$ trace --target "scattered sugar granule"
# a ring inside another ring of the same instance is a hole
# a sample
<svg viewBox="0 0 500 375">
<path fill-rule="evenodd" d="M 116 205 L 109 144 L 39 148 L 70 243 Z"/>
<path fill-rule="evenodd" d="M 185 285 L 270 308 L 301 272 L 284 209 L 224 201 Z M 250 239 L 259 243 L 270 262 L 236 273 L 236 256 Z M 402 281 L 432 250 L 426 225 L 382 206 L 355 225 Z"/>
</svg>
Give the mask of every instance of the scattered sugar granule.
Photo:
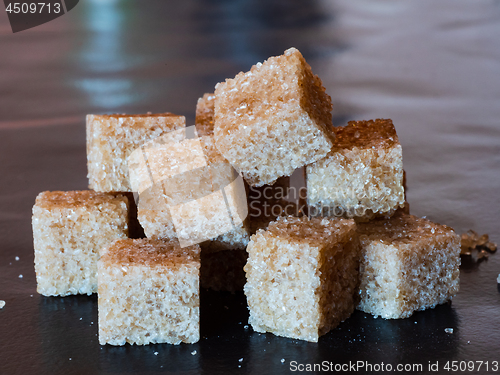
<svg viewBox="0 0 500 375">
<path fill-rule="evenodd" d="M 15 258 L 16 261 L 19 261 L 20 259 L 17 255 Z"/>
<path fill-rule="evenodd" d="M 23 275 L 21 274 L 20 273 L 19 278 L 23 278 Z"/>
<path fill-rule="evenodd" d="M 285 359 L 283 357 L 281 360 L 281 363 L 284 363 L 285 361 Z"/>
<path fill-rule="evenodd" d="M 0 309 L 1 309 L 5 306 L 6 302 L 4 300 L 0 300 Z"/>
<path fill-rule="evenodd" d="M 191 352 L 191 355 L 196 355 L 197 353 L 197 351 L 195 350 Z"/>
<path fill-rule="evenodd" d="M 154 352 L 154 354 L 156 357 L 159 353 L 158 352 Z"/>
<path fill-rule="evenodd" d="M 444 331 L 448 334 L 452 334 L 453 332 L 453 328 L 445 328 L 445 329 Z"/>
<path fill-rule="evenodd" d="M 247 325 L 246 325 L 242 328 L 247 329 L 250 327 Z M 500 278 L 500 275 L 499 276 Z"/>
<path fill-rule="evenodd" d="M 240 357 L 239 362 L 243 362 L 243 358 L 241 358 Z"/>
<path fill-rule="evenodd" d="M 72 359 L 70 356 L 69 360 L 71 361 Z"/>
</svg>

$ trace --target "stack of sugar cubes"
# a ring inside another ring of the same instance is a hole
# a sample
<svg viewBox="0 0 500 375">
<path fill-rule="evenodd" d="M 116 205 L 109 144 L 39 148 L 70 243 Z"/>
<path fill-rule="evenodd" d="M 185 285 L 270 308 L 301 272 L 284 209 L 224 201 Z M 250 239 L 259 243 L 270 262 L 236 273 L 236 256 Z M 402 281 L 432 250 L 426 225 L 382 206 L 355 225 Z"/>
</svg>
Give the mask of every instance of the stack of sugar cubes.
<svg viewBox="0 0 500 375">
<path fill-rule="evenodd" d="M 186 127 L 185 117 L 168 113 L 132 115 L 87 115 L 87 150 L 89 191 L 41 192 L 32 210 L 37 292 L 47 296 L 98 293 L 99 343 L 105 344 L 193 343 L 199 341 L 200 287 L 234 292 L 243 289 L 248 301 L 249 322 L 254 330 L 313 342 L 349 317 L 355 308 L 388 319 L 406 318 L 415 312 L 449 301 L 458 292 L 460 240 L 451 228 L 410 215 L 404 192 L 402 150 L 391 120 L 354 121 L 343 127 L 332 127 L 331 99 L 299 51 L 293 48 L 215 86 L 215 92 L 203 95 L 196 106 L 196 127 Z M 285 200 L 291 174 L 301 167 L 304 171 L 307 188 L 307 206 L 296 205 Z"/>
</svg>

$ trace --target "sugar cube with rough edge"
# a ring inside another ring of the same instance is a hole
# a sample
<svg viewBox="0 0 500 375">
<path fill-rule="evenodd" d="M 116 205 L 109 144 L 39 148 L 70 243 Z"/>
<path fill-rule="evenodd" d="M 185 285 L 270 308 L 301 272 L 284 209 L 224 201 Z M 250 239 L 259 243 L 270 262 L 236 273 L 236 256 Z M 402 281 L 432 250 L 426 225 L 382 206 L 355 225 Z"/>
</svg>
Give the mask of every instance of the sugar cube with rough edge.
<svg viewBox="0 0 500 375">
<path fill-rule="evenodd" d="M 357 309 L 387 319 L 408 318 L 414 311 L 428 309 L 451 300 L 459 289 L 460 237 L 449 227 L 410 215 L 402 215 L 383 220 L 375 220 L 368 223 L 357 223 L 361 247 L 360 278 L 360 301 Z"/>
<path fill-rule="evenodd" d="M 377 119 L 368 121 L 350 121 L 346 127 L 336 127 L 336 138 L 332 149 L 326 157 L 306 167 L 307 197 L 310 215 L 358 217 L 371 217 L 375 214 L 392 215 L 399 207 L 403 207 L 405 200 L 403 182 L 403 169 L 402 150 L 392 120 Z"/>
<path fill-rule="evenodd" d="M 353 219 L 292 217 L 288 216 L 277 220 L 269 225 L 266 231 L 260 230 L 252 237 L 247 249 L 249 256 L 245 269 L 247 281 L 244 288 L 250 313 L 249 322 L 256 332 L 270 332 L 276 335 L 315 342 L 323 335 L 348 318 L 355 308 L 355 298 L 358 287 L 359 244 L 357 240 L 356 225 Z"/>
<path fill-rule="evenodd" d="M 231 249 L 244 249 L 249 240 L 246 218 L 248 211 L 244 181 L 215 148 L 212 135 L 198 138 L 188 139 L 181 142 L 164 144 L 160 152 L 164 157 L 155 161 L 154 153 L 148 151 L 147 163 L 150 169 L 149 175 L 158 176 L 152 186 L 139 194 L 139 203 L 138 216 L 147 236 L 151 238 L 178 238 L 182 246 L 209 241 L 203 245 L 205 251 L 219 251 Z"/>
<path fill-rule="evenodd" d="M 128 164 L 128 158 L 132 152 L 144 143 L 178 129 L 185 127 L 185 117 L 167 113 L 159 114 L 144 114 L 128 115 L 124 114 L 104 115 L 87 115 L 86 122 L 87 150 L 87 160 L 89 188 L 100 192 L 126 191 L 132 191 L 129 179 Z"/>
<path fill-rule="evenodd" d="M 215 93 L 205 93 L 202 98 L 198 98 L 196 109 L 195 125 L 199 136 L 213 135 L 214 129 L 214 113 Z"/>
<path fill-rule="evenodd" d="M 281 176 L 290 176 L 294 170 L 324 157 L 330 151 L 335 136 L 332 129 L 331 98 L 326 92 L 318 76 L 313 74 L 311 68 L 297 49 L 291 47 L 283 55 L 269 58 L 266 62 L 254 65 L 247 73 L 240 72 L 236 77 L 217 84 L 215 88 L 215 116 L 214 135 L 217 148 L 222 154 L 243 176 L 250 185 L 259 186 L 272 183 Z"/>
<path fill-rule="evenodd" d="M 216 252 L 209 252 L 205 251 L 201 243 L 201 260 L 200 279 L 201 287 L 218 291 L 227 291 L 231 292 L 242 291 L 246 280 L 243 268 L 247 262 L 248 255 L 245 249 L 235 250 L 224 250 Z"/>
<path fill-rule="evenodd" d="M 141 345 L 160 343 L 180 344 L 198 342 L 200 335 L 200 310 L 199 291 L 200 249 L 198 245 L 181 248 L 176 240 L 126 239 L 128 240 L 117 240 L 102 250 L 98 265 L 99 292 L 98 296 L 99 344 L 123 345 L 127 343 Z"/>
<path fill-rule="evenodd" d="M 46 296 L 63 296 L 77 294 L 91 294 L 97 292 L 97 264 L 100 249 L 116 239 L 127 238 L 129 231 L 128 226 L 130 202 L 125 195 L 117 193 L 100 193 L 89 190 L 87 191 L 61 191 L 43 192 L 38 195 L 33 210 L 32 223 L 34 244 L 35 266 L 37 285 L 37 292 Z"/>
</svg>

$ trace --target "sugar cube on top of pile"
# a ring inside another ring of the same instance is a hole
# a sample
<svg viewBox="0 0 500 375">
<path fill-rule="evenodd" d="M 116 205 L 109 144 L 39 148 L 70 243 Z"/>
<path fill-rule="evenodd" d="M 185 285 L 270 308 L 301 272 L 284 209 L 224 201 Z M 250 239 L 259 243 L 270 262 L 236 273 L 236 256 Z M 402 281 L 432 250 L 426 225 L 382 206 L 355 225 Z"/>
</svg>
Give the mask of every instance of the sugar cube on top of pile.
<svg viewBox="0 0 500 375">
<path fill-rule="evenodd" d="M 363 223 L 358 223 L 357 228 L 361 246 L 360 281 L 360 302 L 357 309 L 387 319 L 408 318 L 414 311 L 428 309 L 451 300 L 459 290 L 460 238 L 450 227 L 434 223 L 428 220 L 410 215 L 399 215 L 390 218 Z"/>
<path fill-rule="evenodd" d="M 350 121 L 346 127 L 339 127 L 335 128 L 336 136 L 332 149 L 325 158 L 307 166 L 306 171 L 307 195 L 310 215 L 361 217 L 373 217 L 375 213 L 390 216 L 400 207 L 404 207 L 405 199 L 403 181 L 403 171 L 402 148 L 400 144 L 392 121 L 387 119 L 378 119 L 366 121 Z"/>
<path fill-rule="evenodd" d="M 335 136 L 332 130 L 331 99 L 326 92 L 318 76 L 313 74 L 311 68 L 297 49 L 291 47 L 283 55 L 270 58 L 264 62 L 253 66 L 250 71 L 240 73 L 233 79 L 229 79 L 216 85 L 214 106 L 215 110 L 214 133 L 216 146 L 222 154 L 243 176 L 250 185 L 259 186 L 272 183 L 282 176 L 289 176 L 296 169 L 324 157 L 330 150 Z"/>
<path fill-rule="evenodd" d="M 178 129 L 185 128 L 185 117 L 169 113 L 125 115 L 116 114 L 110 115 L 87 115 L 86 122 L 87 150 L 87 159 L 89 188 L 96 191 L 105 192 L 117 191 L 128 192 L 132 191 L 129 179 L 128 166 L 128 158 L 130 154 L 144 143 Z"/>
</svg>

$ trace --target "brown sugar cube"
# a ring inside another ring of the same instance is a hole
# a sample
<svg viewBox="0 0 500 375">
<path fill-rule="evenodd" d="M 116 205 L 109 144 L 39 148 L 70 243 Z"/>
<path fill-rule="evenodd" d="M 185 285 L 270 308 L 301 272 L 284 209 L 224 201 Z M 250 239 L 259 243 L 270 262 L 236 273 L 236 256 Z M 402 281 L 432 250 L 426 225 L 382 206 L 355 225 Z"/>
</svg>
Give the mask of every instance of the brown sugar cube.
<svg viewBox="0 0 500 375">
<path fill-rule="evenodd" d="M 97 261 L 99 257 L 99 251 L 102 247 L 119 238 L 127 238 L 128 234 L 129 206 L 129 201 L 125 195 L 114 193 L 99 193 L 90 191 L 64 191 L 43 192 L 38 195 L 34 206 L 32 220 L 37 288 L 37 292 L 46 296 L 63 296 L 75 294 L 91 294 L 97 292 Z"/>
<path fill-rule="evenodd" d="M 216 147 L 235 169 L 239 171 L 250 185 L 259 186 L 272 183 L 282 176 L 290 176 L 294 170 L 324 157 L 330 151 L 334 137 L 332 129 L 331 98 L 327 95 L 319 77 L 313 74 L 311 68 L 297 49 L 291 47 L 283 55 L 269 58 L 265 63 L 255 65 L 246 73 L 241 72 L 233 79 L 217 84 L 215 88 L 215 123 L 214 132 Z"/>
<path fill-rule="evenodd" d="M 146 150 L 147 162 L 151 169 L 150 173 L 156 181 L 151 187 L 140 193 L 138 215 L 139 220 L 149 238 L 178 238 L 183 246 L 203 242 L 204 251 L 219 251 L 233 249 L 244 249 L 249 240 L 246 217 L 248 211 L 243 180 L 215 148 L 212 135 L 187 140 L 163 144 L 159 154 L 158 149 Z"/>
<path fill-rule="evenodd" d="M 260 230 L 252 237 L 247 249 L 249 256 L 245 269 L 247 281 L 244 288 L 250 313 L 249 322 L 256 332 L 270 332 L 276 335 L 316 342 L 320 336 L 326 333 L 350 316 L 355 306 L 355 296 L 358 286 L 359 245 L 357 241 L 355 223 L 353 219 L 292 217 L 288 216 L 271 223 L 265 231 Z"/>
<path fill-rule="evenodd" d="M 131 192 L 132 190 L 129 179 L 128 164 L 128 158 L 130 154 L 144 143 L 178 129 L 185 128 L 185 117 L 174 115 L 170 113 L 160 113 L 162 114 L 112 115 L 87 115 L 86 123 L 87 145 L 87 160 L 89 187 L 94 190 L 103 192 L 122 191 Z"/>
<path fill-rule="evenodd" d="M 225 250 L 214 252 L 209 252 L 205 251 L 201 243 L 201 260 L 200 279 L 201 287 L 218 291 L 227 291 L 231 292 L 242 291 L 246 281 L 244 269 L 248 256 L 245 250 Z"/>
<path fill-rule="evenodd" d="M 214 129 L 214 113 L 215 93 L 205 93 L 202 98 L 199 98 L 197 104 L 196 109 L 196 113 L 195 124 L 198 135 L 199 136 L 213 135 Z"/>
<path fill-rule="evenodd" d="M 403 183 L 403 172 L 402 149 L 395 130 L 391 120 L 378 119 L 367 121 L 349 122 L 348 126 L 336 128 L 336 138 L 332 149 L 326 157 L 306 167 L 307 197 L 310 215 L 357 217 L 369 216 L 369 218 L 377 214 L 392 215 L 399 207 L 403 207 L 405 202 Z"/>
<path fill-rule="evenodd" d="M 449 227 L 410 215 L 403 215 L 384 220 L 377 220 L 367 223 L 358 223 L 358 230 L 362 251 L 360 267 L 360 302 L 357 309 L 387 319 L 396 319 L 410 317 L 414 311 L 428 309 L 451 300 L 459 289 L 460 237 Z"/>
<path fill-rule="evenodd" d="M 199 339 L 199 284 L 200 250 L 198 245 L 182 248 L 177 241 L 141 239 L 116 240 L 102 251 L 98 264 L 99 291 L 98 298 L 99 344 L 123 345 L 127 343 L 141 345 L 159 343 L 179 344 L 184 343 L 196 343 Z"/>
</svg>

